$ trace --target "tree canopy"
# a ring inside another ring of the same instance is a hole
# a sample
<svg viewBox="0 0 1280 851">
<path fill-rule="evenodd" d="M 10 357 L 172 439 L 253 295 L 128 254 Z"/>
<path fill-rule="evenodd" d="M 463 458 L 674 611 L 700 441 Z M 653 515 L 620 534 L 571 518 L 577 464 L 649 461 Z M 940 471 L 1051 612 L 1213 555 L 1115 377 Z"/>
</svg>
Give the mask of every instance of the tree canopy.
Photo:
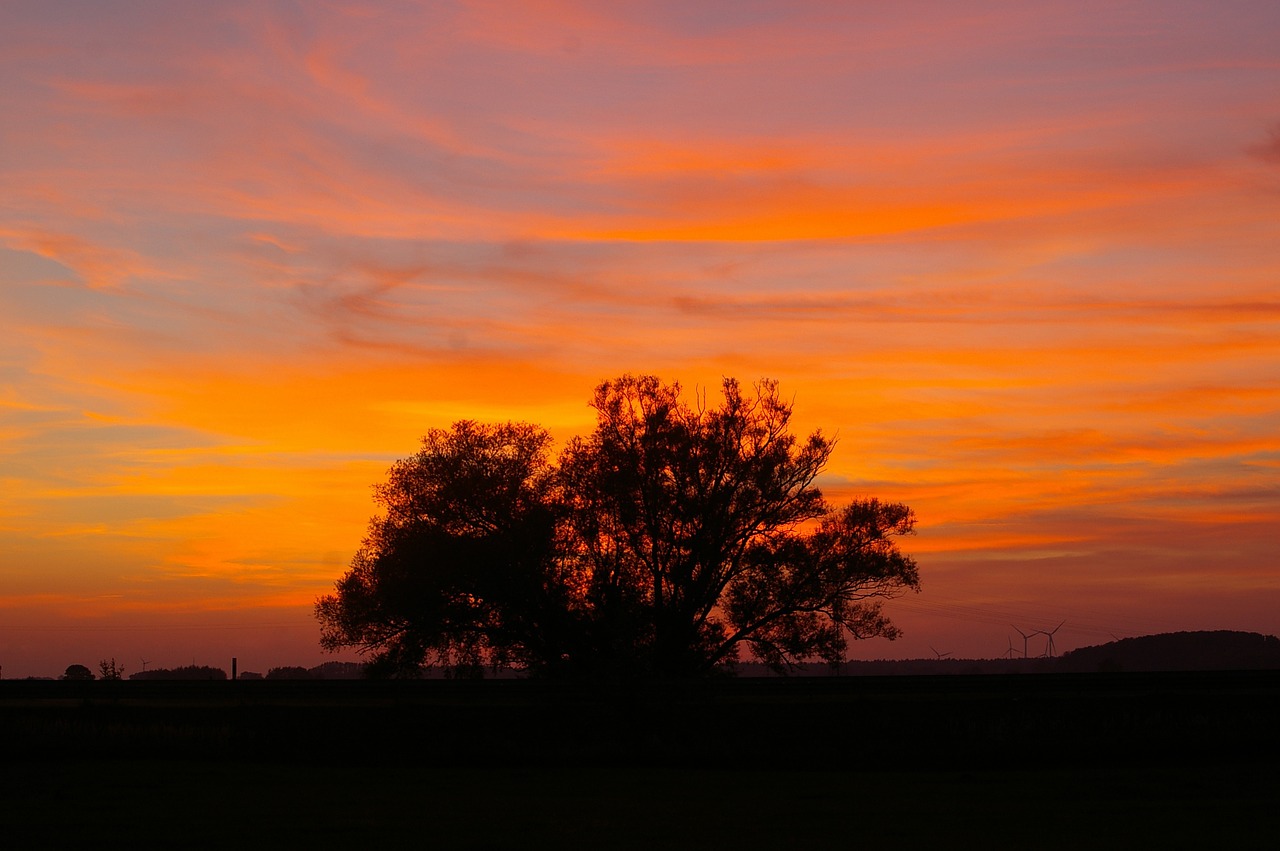
<svg viewBox="0 0 1280 851">
<path fill-rule="evenodd" d="M 455 674 L 479 673 L 485 666 L 512 665 L 543 675 L 697 676 L 734 663 L 743 647 L 778 670 L 804 659 L 841 660 L 849 638 L 897 637 L 898 631 L 881 612 L 879 600 L 919 586 L 916 564 L 898 549 L 896 538 L 913 532 L 915 516 L 905 505 L 864 499 L 836 509 L 813 483 L 832 455 L 834 442 L 817 431 L 800 440 L 790 430 L 792 408 L 773 381 L 762 381 L 748 396 L 734 379 L 724 380 L 720 405 L 688 404 L 679 387 L 650 376 L 626 375 L 598 386 L 591 401 L 598 421 L 591 435 L 572 439 L 553 462 L 549 433 L 534 424 L 461 422 L 428 432 L 417 455 L 396 463 L 374 495 L 385 512 L 374 518 L 349 570 L 315 606 L 325 649 L 353 647 L 373 654 L 372 667 L 385 673 L 412 675 L 424 664 L 442 664 Z"/>
<path fill-rule="evenodd" d="M 194 664 L 173 669 L 161 668 L 154 668 L 133 673 L 129 675 L 128 680 L 224 680 L 228 679 L 226 672 L 220 668 L 202 665 L 198 666 Z"/>
<path fill-rule="evenodd" d="M 92 671 L 86 666 L 78 664 L 72 664 L 67 667 L 61 679 L 66 680 L 71 680 L 84 681 L 97 679 Z"/>
</svg>

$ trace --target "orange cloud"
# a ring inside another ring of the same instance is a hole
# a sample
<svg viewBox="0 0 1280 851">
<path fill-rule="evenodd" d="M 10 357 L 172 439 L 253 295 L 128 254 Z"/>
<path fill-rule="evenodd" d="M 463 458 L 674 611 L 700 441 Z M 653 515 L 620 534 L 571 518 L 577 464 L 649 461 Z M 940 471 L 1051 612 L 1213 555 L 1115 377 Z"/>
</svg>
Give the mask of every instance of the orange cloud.
<svg viewBox="0 0 1280 851">
<path fill-rule="evenodd" d="M 1257 11 L 1221 16 L 965 6 L 921 19 L 884 7 L 462 2 L 418 7 L 340 3 L 303 11 L 252 4 L 50 18 L 43 6 L 14 12 L 0 36 L 0 109 L 23 120 L 3 127 L 6 168 L 0 180 L 0 531 L 8 610 L 119 623 L 280 607 L 314 650 L 309 600 L 340 574 L 372 509 L 368 487 L 427 430 L 463 418 L 540 421 L 562 439 L 592 428 L 586 399 L 597 380 L 643 370 L 714 392 L 722 376 L 777 378 L 796 395 L 797 431 L 820 427 L 841 438 L 823 487 L 836 499 L 872 494 L 916 507 L 925 595 L 901 603 L 909 630 L 951 630 L 971 642 L 1023 613 L 1057 624 L 1062 610 L 1093 630 L 1202 623 L 1210 611 L 1273 631 L 1275 494 L 1279 302 L 1274 184 L 1274 51 Z"/>
</svg>

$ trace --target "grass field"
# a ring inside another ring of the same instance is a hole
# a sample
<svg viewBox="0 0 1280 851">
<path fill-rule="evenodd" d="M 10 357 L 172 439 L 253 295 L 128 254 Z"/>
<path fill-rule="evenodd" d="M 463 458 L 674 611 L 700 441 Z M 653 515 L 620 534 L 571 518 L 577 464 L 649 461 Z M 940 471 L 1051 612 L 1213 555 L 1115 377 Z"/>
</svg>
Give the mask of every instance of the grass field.
<svg viewBox="0 0 1280 851">
<path fill-rule="evenodd" d="M 319 683 L 273 686 L 258 683 L 136 684 L 1 684 L 0 721 L 7 736 L 0 793 L 0 822 L 5 848 L 192 847 L 221 848 L 858 848 L 873 847 L 1092 848 L 1271 848 L 1280 832 L 1280 781 L 1267 754 L 1276 743 L 1280 680 L 1274 674 L 1217 676 L 1040 678 L 900 678 L 843 682 L 734 682 L 703 688 L 625 694 L 517 683 Z"/>
<path fill-rule="evenodd" d="M 1280 787 L 1272 773 L 1229 766 L 981 771 L 913 771 L 902 766 L 883 771 L 776 771 L 628 768 L 423 769 L 401 766 L 371 770 L 236 761 L 128 760 L 9 764 L 5 769 L 1 809 L 8 848 L 188 847 L 355 848 L 792 848 L 931 847 L 1040 848 L 1272 848 L 1280 825 L 1276 811 Z"/>
</svg>

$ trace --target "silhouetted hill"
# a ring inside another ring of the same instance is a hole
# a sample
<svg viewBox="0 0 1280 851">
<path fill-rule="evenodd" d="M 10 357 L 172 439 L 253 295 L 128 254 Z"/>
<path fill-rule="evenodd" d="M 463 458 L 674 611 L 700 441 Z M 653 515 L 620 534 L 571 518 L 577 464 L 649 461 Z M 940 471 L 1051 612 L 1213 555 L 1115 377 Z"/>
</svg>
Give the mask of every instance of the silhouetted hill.
<svg viewBox="0 0 1280 851">
<path fill-rule="evenodd" d="M 1124 639 L 1106 644 L 1081 648 L 1066 653 L 1057 661 L 1056 670 L 1076 672 L 1111 671 L 1184 671 L 1280 669 L 1280 639 L 1255 633 L 1224 630 L 1168 633 Z"/>
<path fill-rule="evenodd" d="M 1075 649 L 1055 658 L 1037 657 L 1028 658 L 972 659 L 851 660 L 841 664 L 838 671 L 826 663 L 798 664 L 789 675 L 802 677 L 851 676 L 904 676 L 977 675 L 1032 673 L 1134 671 L 1280 670 L 1280 639 L 1255 633 L 1223 630 L 1169 633 L 1123 639 L 1105 644 Z M 778 676 L 760 663 L 742 663 L 736 668 L 740 677 Z"/>
</svg>

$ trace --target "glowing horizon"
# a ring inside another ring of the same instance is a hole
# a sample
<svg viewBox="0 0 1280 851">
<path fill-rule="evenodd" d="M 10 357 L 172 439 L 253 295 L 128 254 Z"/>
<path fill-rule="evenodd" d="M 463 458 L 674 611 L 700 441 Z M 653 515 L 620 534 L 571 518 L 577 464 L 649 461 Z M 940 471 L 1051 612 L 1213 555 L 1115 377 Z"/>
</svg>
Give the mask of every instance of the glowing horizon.
<svg viewBox="0 0 1280 851">
<path fill-rule="evenodd" d="M 1000 656 L 1012 625 L 1037 629 L 1063 621 L 1058 650 L 1149 632 L 1228 628 L 1280 634 L 1280 107 L 1279 8 L 1261 2 L 1212 7 L 1001 2 L 871 9 L 833 4 L 459 3 L 211 4 L 8 4 L 0 15 L 0 108 L 19 119 L 0 126 L 0 647 L 3 676 L 58 675 L 67 665 L 147 658 L 159 667 L 239 661 L 242 671 L 322 661 L 310 604 L 342 574 L 374 509 L 369 488 L 429 430 L 461 418 L 538 421 L 562 440 L 592 428 L 586 401 L 599 380 L 639 371 L 714 391 L 722 377 L 778 379 L 795 401 L 798 432 L 821 428 L 841 440 L 821 485 L 834 500 L 868 494 L 913 506 L 923 593 L 886 606 L 906 637 L 852 646 L 854 657 Z"/>
</svg>

